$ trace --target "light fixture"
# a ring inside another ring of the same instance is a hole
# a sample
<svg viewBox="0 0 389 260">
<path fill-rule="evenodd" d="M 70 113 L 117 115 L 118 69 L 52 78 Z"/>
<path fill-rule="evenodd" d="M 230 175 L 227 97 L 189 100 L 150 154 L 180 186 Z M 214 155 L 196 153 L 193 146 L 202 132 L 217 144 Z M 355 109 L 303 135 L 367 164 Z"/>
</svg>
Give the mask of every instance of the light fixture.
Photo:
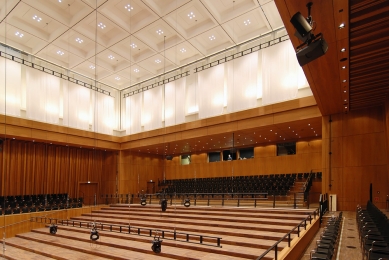
<svg viewBox="0 0 389 260">
<path fill-rule="evenodd" d="M 133 43 L 129 45 L 133 48 L 136 48 L 138 46 L 134 43 Z"/>
<path fill-rule="evenodd" d="M 56 234 L 57 232 L 57 226 L 55 224 L 51 224 L 49 228 L 50 233 L 52 234 Z"/>
<path fill-rule="evenodd" d="M 124 8 L 128 11 L 134 10 L 133 9 L 133 7 L 129 4 L 127 4 Z"/>
<path fill-rule="evenodd" d="M 245 21 L 244 22 L 244 23 L 246 26 L 250 24 L 251 23 L 249 19 Z"/>
<path fill-rule="evenodd" d="M 20 37 L 21 38 L 25 35 L 19 32 L 16 32 L 15 35 Z"/>
<path fill-rule="evenodd" d="M 342 66 L 342 69 L 346 69 L 346 66 Z"/>
<path fill-rule="evenodd" d="M 94 65 L 90 65 L 89 68 L 94 69 L 95 69 L 95 66 Z"/>
<path fill-rule="evenodd" d="M 112 60 L 115 58 L 114 56 L 110 55 L 107 57 Z"/>
<path fill-rule="evenodd" d="M 134 68 L 134 72 L 138 73 L 139 71 L 140 70 L 136 68 L 135 70 Z"/>
<path fill-rule="evenodd" d="M 343 24 L 342 22 L 339 26 L 339 29 L 343 29 L 345 26 L 344 22 Z"/>
<path fill-rule="evenodd" d="M 144 197 L 142 197 L 140 203 L 142 206 L 146 206 L 147 202 L 146 203 L 146 198 Z"/>
<path fill-rule="evenodd" d="M 152 240 L 152 244 L 151 248 L 153 252 L 158 254 L 159 253 L 161 252 L 161 247 L 162 239 L 161 241 L 159 236 L 155 236 L 153 242 Z"/>
<path fill-rule="evenodd" d="M 154 61 L 157 63 L 161 63 L 161 60 L 157 59 Z"/>
<path fill-rule="evenodd" d="M 187 51 L 185 50 L 187 49 L 183 48 L 179 50 L 183 53 Z"/>
<path fill-rule="evenodd" d="M 162 199 L 161 202 L 161 211 L 164 212 L 166 211 L 167 207 L 167 200 L 166 199 Z"/>
<path fill-rule="evenodd" d="M 32 18 L 38 22 L 39 22 L 43 19 L 41 18 L 36 15 L 35 14 Z"/>
<path fill-rule="evenodd" d="M 209 38 L 211 41 L 216 39 L 214 35 L 210 35 L 212 36 L 209 36 Z"/>
<path fill-rule="evenodd" d="M 99 238 L 99 234 L 94 225 L 93 224 L 90 234 L 90 240 L 95 241 L 97 241 Z"/>
<path fill-rule="evenodd" d="M 79 42 L 77 43 L 82 43 L 84 41 L 82 39 L 78 38 L 76 38 L 75 41 Z"/>
<path fill-rule="evenodd" d="M 343 82 L 344 83 L 348 80 L 344 79 Z"/>
<path fill-rule="evenodd" d="M 117 76 L 116 78 L 115 76 L 115 80 L 120 80 L 121 78 Z"/>
<path fill-rule="evenodd" d="M 58 49 L 57 54 L 58 54 L 62 56 L 63 54 L 64 56 L 64 52 L 63 52 L 59 50 Z"/>
<path fill-rule="evenodd" d="M 190 12 L 187 16 L 191 19 L 195 17 L 194 13 L 192 12 Z"/>
<path fill-rule="evenodd" d="M 161 29 L 159 29 L 155 32 L 160 35 L 164 33 L 163 32 Z"/>
<path fill-rule="evenodd" d="M 344 48 L 343 48 L 339 51 L 344 52 L 347 50 Z"/>
<path fill-rule="evenodd" d="M 98 25 L 98 27 L 101 27 L 99 28 L 103 29 L 107 26 L 105 25 L 104 24 L 100 22 Z"/>
</svg>

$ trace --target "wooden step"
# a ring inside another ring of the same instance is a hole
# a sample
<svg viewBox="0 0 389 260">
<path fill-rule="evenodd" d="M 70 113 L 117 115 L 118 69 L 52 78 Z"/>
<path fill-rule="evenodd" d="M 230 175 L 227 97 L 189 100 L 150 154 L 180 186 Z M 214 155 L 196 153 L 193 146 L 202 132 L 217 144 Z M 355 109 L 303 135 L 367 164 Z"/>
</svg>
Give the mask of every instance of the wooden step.
<svg viewBox="0 0 389 260">
<path fill-rule="evenodd" d="M 6 246 L 6 250 L 4 255 L 2 255 L 0 259 L 19 260 L 51 260 L 56 259 L 58 258 L 53 258 L 42 255 L 38 253 L 36 253 L 31 250 L 31 251 L 12 246 L 12 243 L 8 243 L 8 241 L 12 240 L 14 238 L 9 238 L 11 239 L 7 239 Z"/>
</svg>

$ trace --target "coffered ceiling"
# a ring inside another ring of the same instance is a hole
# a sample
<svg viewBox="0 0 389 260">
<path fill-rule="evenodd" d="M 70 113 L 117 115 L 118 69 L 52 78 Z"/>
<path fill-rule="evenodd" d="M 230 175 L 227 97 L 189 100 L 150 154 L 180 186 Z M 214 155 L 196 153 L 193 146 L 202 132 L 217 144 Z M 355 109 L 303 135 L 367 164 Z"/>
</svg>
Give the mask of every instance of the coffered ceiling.
<svg viewBox="0 0 389 260">
<path fill-rule="evenodd" d="M 96 80 L 120 90 L 160 74 L 248 40 L 281 28 L 284 26 L 273 0 L 108 0 L 2 0 L 0 4 L 0 41 L 6 44 Z"/>
</svg>

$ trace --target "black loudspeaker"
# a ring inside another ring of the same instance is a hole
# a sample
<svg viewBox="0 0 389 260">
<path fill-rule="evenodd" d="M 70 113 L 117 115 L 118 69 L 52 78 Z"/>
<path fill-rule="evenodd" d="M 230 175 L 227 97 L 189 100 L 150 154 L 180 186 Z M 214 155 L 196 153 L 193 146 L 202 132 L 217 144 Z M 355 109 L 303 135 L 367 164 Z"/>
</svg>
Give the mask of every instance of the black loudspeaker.
<svg viewBox="0 0 389 260">
<path fill-rule="evenodd" d="M 299 37 L 304 38 L 309 35 L 312 30 L 312 28 L 311 26 L 304 16 L 299 12 L 298 12 L 291 18 L 290 22 L 292 23 L 296 30 L 298 34 L 299 35 L 294 34 Z"/>
<path fill-rule="evenodd" d="M 327 52 L 328 48 L 328 46 L 326 42 L 323 37 L 322 37 L 303 48 L 298 51 L 297 51 L 296 55 L 300 66 L 303 66 L 316 59 L 323 55 Z"/>
<path fill-rule="evenodd" d="M 173 156 L 169 155 L 167 155 L 166 158 L 166 160 L 172 160 L 173 158 Z"/>
<path fill-rule="evenodd" d="M 165 199 L 164 198 L 161 202 L 161 209 L 164 213 L 166 211 L 167 207 L 167 200 Z"/>
</svg>

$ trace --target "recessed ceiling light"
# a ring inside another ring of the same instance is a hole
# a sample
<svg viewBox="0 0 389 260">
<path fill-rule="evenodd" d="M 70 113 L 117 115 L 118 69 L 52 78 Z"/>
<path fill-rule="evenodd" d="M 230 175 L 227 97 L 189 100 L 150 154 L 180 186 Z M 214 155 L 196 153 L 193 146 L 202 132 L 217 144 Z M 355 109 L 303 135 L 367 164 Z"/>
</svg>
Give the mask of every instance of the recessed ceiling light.
<svg viewBox="0 0 389 260">
<path fill-rule="evenodd" d="M 344 79 L 343 82 L 346 82 L 348 80 Z"/>
<path fill-rule="evenodd" d="M 25 35 L 19 32 L 16 32 L 15 35 L 20 37 L 21 38 Z"/>
<path fill-rule="evenodd" d="M 98 27 L 101 27 L 99 28 L 103 29 L 107 26 L 105 25 L 104 24 L 100 22 L 98 25 Z"/>
<path fill-rule="evenodd" d="M 108 58 L 112 60 L 115 58 L 113 55 L 109 55 Z"/>
<path fill-rule="evenodd" d="M 183 53 L 187 51 L 185 50 L 187 49 L 183 48 L 179 50 Z"/>
<path fill-rule="evenodd" d="M 247 20 L 245 20 L 244 23 L 246 26 L 250 24 L 251 23 L 249 19 Z"/>
<path fill-rule="evenodd" d="M 216 39 L 214 35 L 210 35 L 212 36 L 209 36 L 209 38 L 211 41 Z"/>
<path fill-rule="evenodd" d="M 136 48 L 138 46 L 134 43 L 133 43 L 129 45 L 133 48 Z"/>
<path fill-rule="evenodd" d="M 163 32 L 161 29 L 159 29 L 155 32 L 160 35 L 164 33 Z"/>
<path fill-rule="evenodd" d="M 347 109 L 347 106 L 345 106 L 345 109 Z"/>
<path fill-rule="evenodd" d="M 58 52 L 57 50 L 57 54 L 62 55 L 60 56 L 64 55 L 64 52 L 63 52 L 59 50 Z"/>
<path fill-rule="evenodd" d="M 188 15 L 189 18 L 191 19 L 195 17 L 194 13 L 192 12 L 191 11 Z"/>
<path fill-rule="evenodd" d="M 339 25 L 339 29 L 341 29 L 345 27 L 345 25 L 346 24 L 342 23 Z"/>
<path fill-rule="evenodd" d="M 135 70 L 134 68 L 134 72 L 138 73 L 139 71 L 140 70 L 136 68 Z"/>
<path fill-rule="evenodd" d="M 76 38 L 75 41 L 79 42 L 77 43 L 82 43 L 84 41 L 82 39 L 78 38 Z"/>
<path fill-rule="evenodd" d="M 95 66 L 94 65 L 90 65 L 89 68 L 94 69 L 95 69 Z"/>
<path fill-rule="evenodd" d="M 347 50 L 344 48 L 343 48 L 339 51 L 344 52 Z"/>
<path fill-rule="evenodd" d="M 120 77 L 115 77 L 115 80 L 120 80 Z"/>
<path fill-rule="evenodd" d="M 344 99 L 345 102 L 347 102 L 347 99 Z"/>
<path fill-rule="evenodd" d="M 348 91 L 344 90 L 344 94 L 345 93 Z"/>
<path fill-rule="evenodd" d="M 157 59 L 154 61 L 157 63 L 161 63 L 161 60 Z"/>
<path fill-rule="evenodd" d="M 129 4 L 127 4 L 124 8 L 128 10 L 129 11 L 133 10 L 133 7 Z"/>
<path fill-rule="evenodd" d="M 36 15 L 35 14 L 32 18 L 38 22 L 39 22 L 43 19 L 41 18 Z"/>
<path fill-rule="evenodd" d="M 346 67 L 347 66 L 342 66 L 342 69 L 345 69 Z"/>
</svg>

